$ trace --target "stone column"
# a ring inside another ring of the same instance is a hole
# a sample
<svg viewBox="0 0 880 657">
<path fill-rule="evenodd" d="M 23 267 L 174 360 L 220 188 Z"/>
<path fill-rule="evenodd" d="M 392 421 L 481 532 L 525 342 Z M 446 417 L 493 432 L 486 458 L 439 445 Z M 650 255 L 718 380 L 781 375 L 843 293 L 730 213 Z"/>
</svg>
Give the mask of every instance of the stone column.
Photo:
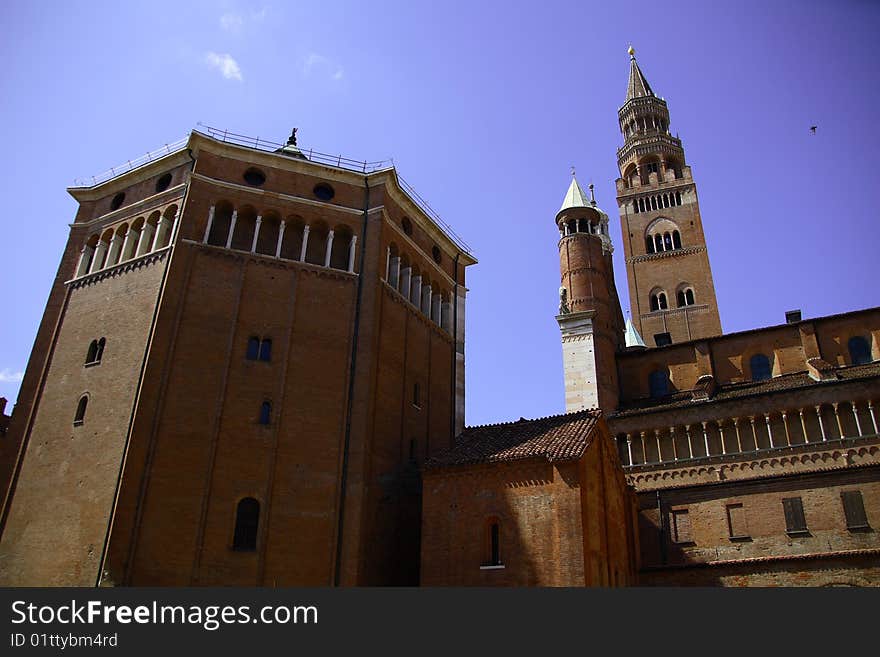
<svg viewBox="0 0 880 657">
<path fill-rule="evenodd" d="M 443 299 L 441 307 L 441 327 L 445 330 L 450 333 L 452 332 L 452 306 L 451 302 Z"/>
<path fill-rule="evenodd" d="M 676 443 L 675 438 L 675 427 L 670 425 L 669 431 L 672 444 L 673 452 L 673 458 L 676 462 L 678 460 L 678 456 Z"/>
<path fill-rule="evenodd" d="M 799 411 L 800 421 L 804 437 L 805 443 L 810 443 L 804 417 L 804 409 L 800 408 Z"/>
<path fill-rule="evenodd" d="M 420 303 L 421 295 L 421 275 L 411 277 L 411 293 L 409 297 L 409 301 L 418 308 Z"/>
<path fill-rule="evenodd" d="M 690 427 L 692 425 L 685 425 L 688 448 L 688 459 L 693 458 L 692 437 L 691 438 Z"/>
<path fill-rule="evenodd" d="M 208 219 L 203 239 L 203 243 L 208 243 L 209 238 L 213 223 L 215 212 L 215 206 L 211 205 L 209 210 Z"/>
<path fill-rule="evenodd" d="M 107 266 L 111 266 L 118 262 L 120 249 L 121 247 L 118 233 L 115 232 L 110 242 L 109 248 L 106 259 Z"/>
<path fill-rule="evenodd" d="M 237 220 L 237 210 L 234 210 L 232 214 L 226 244 L 227 249 L 231 248 L 235 228 Z"/>
<path fill-rule="evenodd" d="M 252 240 L 251 253 L 255 253 L 262 221 L 261 214 L 256 217 L 254 234 Z"/>
<path fill-rule="evenodd" d="M 718 427 L 720 438 L 722 450 L 722 454 L 725 455 L 727 454 L 726 449 L 724 438 L 723 429 L 723 420 L 717 420 L 716 423 Z"/>
<path fill-rule="evenodd" d="M 770 443 L 770 448 L 775 447 L 773 439 L 771 424 L 770 419 L 770 415 L 765 412 L 764 416 L 766 424 L 768 430 L 768 434 Z"/>
<path fill-rule="evenodd" d="M 153 226 L 147 222 L 145 222 L 141 230 L 135 254 L 136 257 L 146 254 L 152 242 L 153 232 Z"/>
<path fill-rule="evenodd" d="M 631 434 L 627 432 L 626 437 L 627 448 L 628 460 L 628 465 L 633 465 L 632 446 Z"/>
<path fill-rule="evenodd" d="M 76 277 L 81 277 L 89 272 L 90 259 L 95 252 L 94 248 L 87 244 L 83 246 L 76 272 Z"/>
<path fill-rule="evenodd" d="M 832 404 L 837 425 L 839 432 L 839 436 L 841 440 L 845 437 L 843 429 L 842 424 L 838 411 L 839 402 L 833 402 Z"/>
<path fill-rule="evenodd" d="M 353 235 L 351 239 L 349 250 L 348 270 L 351 274 L 354 272 L 356 256 L 356 251 L 357 235 Z"/>
<path fill-rule="evenodd" d="M 707 430 L 707 421 L 701 422 L 703 434 L 706 457 L 710 455 Z"/>
<path fill-rule="evenodd" d="M 658 463 L 662 463 L 662 452 L 660 440 L 660 430 L 655 428 L 655 437 L 658 453 Z"/>
<path fill-rule="evenodd" d="M 330 230 L 328 233 L 325 250 L 324 267 L 330 268 L 332 246 L 334 237 L 334 231 Z"/>
<path fill-rule="evenodd" d="M 738 453 L 742 453 L 743 452 L 740 432 L 738 424 L 739 420 L 738 416 L 733 418 L 733 423 L 735 431 L 737 445 Z"/>
<path fill-rule="evenodd" d="M 439 326 L 440 324 L 440 319 L 441 301 L 440 294 L 435 292 L 432 297 L 431 320 Z"/>
<path fill-rule="evenodd" d="M 821 413 L 821 405 L 817 405 L 815 408 L 820 428 L 822 439 L 823 442 L 827 441 L 827 438 Z"/>
<path fill-rule="evenodd" d="M 162 247 L 169 229 L 169 219 L 163 215 L 159 221 L 152 249 L 155 250 Z"/>
<path fill-rule="evenodd" d="M 862 435 L 862 431 L 860 421 L 858 415 L 856 403 L 854 401 L 850 401 L 851 405 L 852 413 L 856 423 L 857 431 L 859 437 L 863 436 Z"/>
<path fill-rule="evenodd" d="M 755 425 L 755 416 L 749 416 L 749 420 L 753 436 L 753 440 L 756 453 L 760 449 L 759 447 Z"/>
<path fill-rule="evenodd" d="M 306 257 L 308 241 L 310 229 L 309 225 L 305 225 L 303 229 L 303 236 L 300 255 L 300 262 L 306 262 Z"/>
<path fill-rule="evenodd" d="M 642 451 L 643 463 L 647 463 L 646 445 L 645 440 L 646 433 L 643 430 L 640 434 L 641 445 Z"/>
<path fill-rule="evenodd" d="M 422 292 L 420 310 L 426 317 L 430 317 L 431 284 L 423 284 L 422 288 Z"/>
<path fill-rule="evenodd" d="M 786 440 L 786 447 L 791 445 L 789 430 L 787 423 L 787 415 L 786 411 L 781 411 L 781 415 L 784 427 L 785 436 Z"/>
<path fill-rule="evenodd" d="M 868 399 L 867 405 L 869 410 L 869 414 L 871 418 L 874 430 L 875 435 L 879 433 L 878 430 L 878 426 L 874 411 L 873 401 Z"/>
<path fill-rule="evenodd" d="M 90 267 L 89 273 L 93 273 L 103 268 L 105 257 L 107 250 L 107 243 L 102 240 L 99 240 Z"/>
<path fill-rule="evenodd" d="M 136 241 L 136 235 L 139 237 L 135 232 L 133 228 L 129 228 L 126 234 L 122 248 L 122 253 L 119 262 L 125 261 L 131 258 L 135 249 Z"/>
<path fill-rule="evenodd" d="M 277 241 L 275 255 L 276 259 L 280 257 L 282 248 L 284 232 L 285 232 L 286 224 L 285 220 L 281 220 L 279 228 L 278 240 Z"/>
</svg>

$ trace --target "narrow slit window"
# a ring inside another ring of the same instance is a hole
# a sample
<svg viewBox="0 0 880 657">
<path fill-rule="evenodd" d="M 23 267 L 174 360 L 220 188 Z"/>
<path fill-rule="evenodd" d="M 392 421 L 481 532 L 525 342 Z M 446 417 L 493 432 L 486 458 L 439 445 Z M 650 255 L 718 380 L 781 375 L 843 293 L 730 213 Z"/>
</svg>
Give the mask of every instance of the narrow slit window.
<svg viewBox="0 0 880 657">
<path fill-rule="evenodd" d="M 246 359 L 251 360 L 257 360 L 259 356 L 260 348 L 260 339 L 256 337 L 250 337 L 248 340 L 246 355 Z"/>
<path fill-rule="evenodd" d="M 261 406 L 259 420 L 259 424 L 264 425 L 269 425 L 270 423 L 272 408 L 271 402 L 267 401 L 264 401 Z"/>
<path fill-rule="evenodd" d="M 259 524 L 260 504 L 255 498 L 244 498 L 238 503 L 236 513 L 236 520 L 233 541 L 233 549 L 239 551 L 252 551 L 256 549 L 257 543 L 257 536 Z"/>
<path fill-rule="evenodd" d="M 77 407 L 73 424 L 77 426 L 83 425 L 88 403 L 88 397 L 84 395 L 79 399 Z"/>
<path fill-rule="evenodd" d="M 259 360 L 264 361 L 271 361 L 272 339 L 266 338 L 262 340 L 260 345 Z"/>
</svg>

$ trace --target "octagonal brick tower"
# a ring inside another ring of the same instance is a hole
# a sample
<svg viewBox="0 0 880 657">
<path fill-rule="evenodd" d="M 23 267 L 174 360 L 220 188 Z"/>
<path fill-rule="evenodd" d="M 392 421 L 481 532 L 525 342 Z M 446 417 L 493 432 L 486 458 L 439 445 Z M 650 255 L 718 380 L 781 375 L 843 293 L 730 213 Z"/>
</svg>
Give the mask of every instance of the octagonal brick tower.
<svg viewBox="0 0 880 657">
<path fill-rule="evenodd" d="M 612 246 L 608 232 L 608 217 L 596 204 L 591 184 L 588 200 L 574 176 L 556 218 L 560 236 L 559 243 L 561 282 L 558 321 L 562 338 L 565 384 L 566 412 L 598 407 L 607 412 L 617 408 L 618 394 L 615 354 L 622 346 L 624 334 L 623 321 L 613 275 Z"/>
</svg>

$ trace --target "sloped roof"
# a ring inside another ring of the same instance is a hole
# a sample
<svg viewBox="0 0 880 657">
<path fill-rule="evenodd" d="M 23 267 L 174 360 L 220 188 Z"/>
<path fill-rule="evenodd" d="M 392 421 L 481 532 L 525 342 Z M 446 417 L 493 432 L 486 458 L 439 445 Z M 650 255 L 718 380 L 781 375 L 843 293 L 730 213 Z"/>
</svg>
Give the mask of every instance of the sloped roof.
<svg viewBox="0 0 880 657">
<path fill-rule="evenodd" d="M 582 456 L 596 433 L 598 419 L 602 416 L 599 408 L 530 420 L 522 419 L 514 422 L 468 427 L 457 437 L 455 446 L 428 459 L 424 465 L 424 469 L 436 469 L 449 466 L 516 461 L 524 459 L 543 458 L 550 462 L 574 460 Z"/>
<path fill-rule="evenodd" d="M 655 96 L 647 80 L 641 71 L 634 56 L 634 51 L 631 51 L 631 65 L 628 83 L 626 100 L 627 102 L 638 97 Z"/>
<path fill-rule="evenodd" d="M 559 212 L 572 208 L 579 207 L 583 207 L 588 208 L 593 207 L 589 199 L 582 190 L 574 176 L 572 176 L 571 182 Z"/>
</svg>

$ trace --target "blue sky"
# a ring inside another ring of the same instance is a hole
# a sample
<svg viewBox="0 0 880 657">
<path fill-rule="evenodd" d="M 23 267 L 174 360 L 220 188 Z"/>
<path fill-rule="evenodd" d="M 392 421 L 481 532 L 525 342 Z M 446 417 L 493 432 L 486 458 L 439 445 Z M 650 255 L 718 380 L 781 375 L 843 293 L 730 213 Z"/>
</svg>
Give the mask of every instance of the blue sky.
<svg viewBox="0 0 880 657">
<path fill-rule="evenodd" d="M 0 9 L 5 35 L 0 44 L 0 101 L 4 118 L 0 132 L 7 154 L 0 165 L 6 201 L 0 225 L 0 255 L 4 276 L 0 348 L 0 396 L 15 397 L 76 206 L 65 190 L 76 178 L 96 174 L 186 135 L 198 122 L 280 142 L 298 125 L 300 145 L 368 161 L 393 157 L 401 173 L 472 247 L 481 263 L 470 269 L 467 323 L 467 420 L 470 425 L 564 411 L 561 347 L 555 317 L 559 277 L 554 218 L 575 165 L 582 185 L 595 182 L 597 200 L 611 218 L 617 286 L 625 309 L 629 307 L 614 183 L 619 135 L 615 114 L 625 95 L 630 42 L 654 91 L 669 102 L 672 132 L 680 134 L 697 184 L 724 332 L 782 323 L 785 309 L 802 308 L 806 318 L 879 305 L 876 268 L 880 133 L 876 125 L 880 71 L 877 50 L 880 4 L 866 1 L 670 2 L 620 6 L 605 2 L 241 2 L 154 2 L 5 2 Z"/>
</svg>

